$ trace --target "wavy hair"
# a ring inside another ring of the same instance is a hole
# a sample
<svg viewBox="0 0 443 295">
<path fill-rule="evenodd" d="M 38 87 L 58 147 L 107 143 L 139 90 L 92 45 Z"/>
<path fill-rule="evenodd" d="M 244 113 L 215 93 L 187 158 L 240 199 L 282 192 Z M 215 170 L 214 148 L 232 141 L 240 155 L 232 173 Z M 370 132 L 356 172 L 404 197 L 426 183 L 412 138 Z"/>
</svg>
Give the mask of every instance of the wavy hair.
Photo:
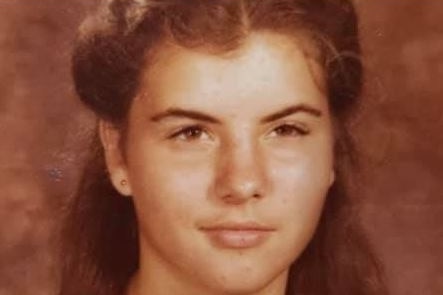
<svg viewBox="0 0 443 295">
<path fill-rule="evenodd" d="M 97 13 L 89 17 L 80 28 L 72 57 L 72 70 L 76 92 L 81 100 L 99 117 L 124 130 L 130 105 L 139 88 L 142 73 L 155 57 L 155 53 L 166 41 L 190 49 L 205 50 L 212 54 L 223 54 L 239 48 L 252 32 L 268 32 L 281 34 L 301 41 L 323 69 L 329 105 L 335 122 L 335 149 L 336 181 L 329 191 L 319 224 L 314 236 L 304 251 L 291 266 L 286 295 L 382 295 L 386 293 L 379 264 L 359 223 L 356 211 L 357 198 L 349 194 L 348 186 L 356 169 L 354 148 L 348 132 L 348 123 L 359 103 L 362 81 L 357 16 L 350 0 L 109 0 L 104 3 Z M 112 185 L 105 167 L 103 151 L 96 135 L 91 147 L 91 154 L 76 194 L 69 202 L 62 235 L 62 263 L 60 295 L 122 295 L 138 266 L 138 240 L 137 225 L 132 200 L 121 197 Z"/>
</svg>

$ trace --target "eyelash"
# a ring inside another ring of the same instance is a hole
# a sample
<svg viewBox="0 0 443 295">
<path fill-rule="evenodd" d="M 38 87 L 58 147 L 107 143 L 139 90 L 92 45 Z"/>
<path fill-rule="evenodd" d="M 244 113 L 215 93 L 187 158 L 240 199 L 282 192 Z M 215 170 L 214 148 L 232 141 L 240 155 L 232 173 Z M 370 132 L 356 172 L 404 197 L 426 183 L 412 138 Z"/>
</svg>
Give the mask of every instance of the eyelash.
<svg viewBox="0 0 443 295">
<path fill-rule="evenodd" d="M 191 126 L 187 126 L 180 129 L 169 136 L 168 135 L 168 139 L 176 139 L 186 141 L 190 141 L 199 139 L 204 133 L 208 133 L 204 130 L 206 129 L 199 125 L 193 125 Z"/>
<path fill-rule="evenodd" d="M 191 141 L 196 140 L 202 137 L 204 133 L 208 134 L 204 127 L 197 125 L 187 126 L 182 128 L 168 136 L 168 139 L 174 139 L 186 141 Z M 301 126 L 297 124 L 291 123 L 285 123 L 278 126 L 271 131 L 271 133 L 278 133 L 274 136 L 289 137 L 307 136 L 310 132 L 305 126 Z"/>
<path fill-rule="evenodd" d="M 281 134 L 277 134 L 277 136 L 290 137 L 307 136 L 310 132 L 310 130 L 304 126 L 300 126 L 300 124 L 290 123 L 285 123 L 278 126 L 271 131 L 271 133 L 278 132 L 279 129 Z"/>
</svg>

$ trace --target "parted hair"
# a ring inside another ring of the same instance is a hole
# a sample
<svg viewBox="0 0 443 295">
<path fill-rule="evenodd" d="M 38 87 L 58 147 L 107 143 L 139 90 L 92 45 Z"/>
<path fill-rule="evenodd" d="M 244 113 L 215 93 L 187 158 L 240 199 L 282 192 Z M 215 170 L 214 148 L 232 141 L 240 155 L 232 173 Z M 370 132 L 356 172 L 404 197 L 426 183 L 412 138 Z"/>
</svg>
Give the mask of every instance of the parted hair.
<svg viewBox="0 0 443 295">
<path fill-rule="evenodd" d="M 357 170 L 355 149 L 348 131 L 348 124 L 359 104 L 363 78 L 356 12 L 350 0 L 108 0 L 103 3 L 98 12 L 88 17 L 82 25 L 72 55 L 72 71 L 75 88 L 79 97 L 100 119 L 108 121 L 124 132 L 131 101 L 138 93 L 142 74 L 150 65 L 163 45 L 169 43 L 188 49 L 205 50 L 211 54 L 220 55 L 239 49 L 251 33 L 267 32 L 285 35 L 298 41 L 321 67 L 324 84 L 335 127 L 335 158 L 336 180 L 329 191 L 319 224 L 314 236 L 304 251 L 291 266 L 286 295 L 386 295 L 381 268 L 359 223 L 357 206 L 360 200 L 349 193 L 348 186 Z M 61 235 L 61 268 L 60 295 L 123 295 L 131 278 L 138 268 L 138 238 L 137 223 L 132 201 L 119 195 L 112 185 L 105 164 L 103 150 L 96 135 L 91 146 L 90 157 L 86 165 L 76 193 L 67 203 Z"/>
</svg>

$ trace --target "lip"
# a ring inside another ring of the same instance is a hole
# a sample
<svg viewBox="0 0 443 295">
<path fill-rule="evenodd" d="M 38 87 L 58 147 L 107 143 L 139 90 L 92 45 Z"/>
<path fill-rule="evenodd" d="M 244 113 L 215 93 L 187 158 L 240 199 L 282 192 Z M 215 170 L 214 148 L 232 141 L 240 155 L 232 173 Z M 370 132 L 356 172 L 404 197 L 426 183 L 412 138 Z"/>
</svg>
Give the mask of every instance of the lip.
<svg viewBox="0 0 443 295">
<path fill-rule="evenodd" d="M 246 221 L 248 222 L 224 222 L 202 227 L 200 228 L 209 239 L 214 246 L 220 248 L 243 249 L 257 247 L 265 242 L 276 229 L 256 222 Z"/>
</svg>

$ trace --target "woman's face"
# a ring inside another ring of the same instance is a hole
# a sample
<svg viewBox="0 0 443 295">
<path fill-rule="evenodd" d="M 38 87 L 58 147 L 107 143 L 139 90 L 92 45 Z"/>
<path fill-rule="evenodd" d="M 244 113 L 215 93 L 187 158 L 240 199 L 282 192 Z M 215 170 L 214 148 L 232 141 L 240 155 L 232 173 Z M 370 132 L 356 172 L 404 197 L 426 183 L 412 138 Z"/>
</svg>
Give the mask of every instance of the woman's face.
<svg viewBox="0 0 443 295">
<path fill-rule="evenodd" d="M 286 37 L 270 34 L 256 34 L 251 36 L 242 48 L 234 54 L 223 57 L 176 47 L 165 47 L 145 75 L 139 95 L 134 101 L 130 112 L 123 159 L 117 148 L 118 132 L 105 127 L 101 131 L 107 154 L 107 160 L 114 184 L 121 193 L 132 196 L 138 217 L 141 249 L 137 288 L 155 293 L 156 286 L 166 294 L 243 294 L 259 294 L 270 291 L 283 294 L 289 266 L 301 253 L 313 235 L 328 189 L 333 181 L 333 137 L 327 99 L 319 86 L 321 82 L 313 62 L 305 56 L 295 41 Z M 123 185 L 119 182 L 124 178 L 128 182 Z"/>
</svg>

